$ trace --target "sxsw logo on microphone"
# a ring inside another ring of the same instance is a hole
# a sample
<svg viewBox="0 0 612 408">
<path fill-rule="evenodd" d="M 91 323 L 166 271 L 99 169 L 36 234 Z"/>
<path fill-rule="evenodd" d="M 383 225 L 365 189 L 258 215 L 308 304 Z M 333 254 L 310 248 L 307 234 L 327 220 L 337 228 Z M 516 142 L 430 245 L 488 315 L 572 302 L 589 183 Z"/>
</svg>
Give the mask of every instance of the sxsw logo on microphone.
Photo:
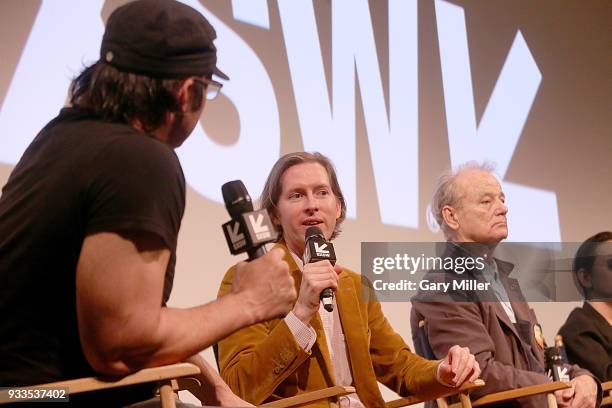
<svg viewBox="0 0 612 408">
<path fill-rule="evenodd" d="M 244 246 L 245 242 L 245 238 L 244 234 L 240 232 L 240 222 L 233 222 L 226 226 L 227 231 L 233 245 L 235 249 L 239 249 L 240 247 Z"/>
<path fill-rule="evenodd" d="M 245 233 L 248 245 L 256 246 L 275 241 L 277 237 L 277 231 L 272 223 L 268 214 L 265 209 L 258 210 L 242 214 L 243 224 L 245 227 Z"/>
<path fill-rule="evenodd" d="M 559 381 L 570 381 L 570 379 L 567 368 L 559 365 L 554 365 L 553 367 L 548 369 L 547 372 L 547 376 L 553 381 L 555 381 L 555 377 L 553 373 L 553 370 L 557 371 L 556 372 L 557 377 Z"/>
<path fill-rule="evenodd" d="M 253 231 L 255 235 L 258 240 L 265 240 L 271 238 L 270 228 L 264 222 L 264 216 L 262 213 L 256 214 L 258 215 L 250 214 L 248 216 L 248 220 Z"/>
<path fill-rule="evenodd" d="M 222 228 L 231 253 L 235 255 L 270 242 L 274 242 L 277 238 L 277 232 L 270 220 L 266 210 L 258 210 L 256 211 L 248 212 L 241 214 L 240 220 L 231 220 L 222 225 Z"/>
<path fill-rule="evenodd" d="M 229 246 L 232 254 L 236 254 L 241 252 L 245 249 L 246 245 L 246 239 L 244 234 L 241 228 L 241 223 L 237 221 L 231 220 L 223 225 L 223 231 Z"/>
<path fill-rule="evenodd" d="M 305 263 L 308 263 L 326 260 L 329 261 L 334 266 L 336 259 L 336 255 L 334 250 L 333 243 L 327 242 L 323 239 L 312 238 L 307 240 L 305 249 L 304 260 Z"/>
<path fill-rule="evenodd" d="M 328 245 L 326 242 L 321 245 L 320 246 L 318 242 L 314 242 L 314 250 L 317 257 L 328 258 L 330 257 L 330 251 L 327 249 Z"/>
</svg>

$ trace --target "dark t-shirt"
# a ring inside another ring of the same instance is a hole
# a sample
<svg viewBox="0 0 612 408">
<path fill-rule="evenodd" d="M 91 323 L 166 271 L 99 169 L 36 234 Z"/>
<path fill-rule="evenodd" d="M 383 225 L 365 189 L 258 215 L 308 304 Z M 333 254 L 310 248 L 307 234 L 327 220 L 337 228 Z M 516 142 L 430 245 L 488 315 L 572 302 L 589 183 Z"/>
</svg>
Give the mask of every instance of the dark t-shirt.
<svg viewBox="0 0 612 408">
<path fill-rule="evenodd" d="M 28 385 L 94 375 L 82 352 L 77 328 L 75 280 L 77 263 L 84 239 L 87 235 L 104 231 L 143 231 L 159 235 L 173 254 L 166 273 L 163 303 L 168 299 L 172 286 L 177 238 L 185 203 L 185 180 L 177 157 L 172 149 L 156 139 L 125 124 L 103 122 L 82 111 L 65 109 L 38 134 L 14 169 L 0 197 L 0 386 Z"/>
</svg>

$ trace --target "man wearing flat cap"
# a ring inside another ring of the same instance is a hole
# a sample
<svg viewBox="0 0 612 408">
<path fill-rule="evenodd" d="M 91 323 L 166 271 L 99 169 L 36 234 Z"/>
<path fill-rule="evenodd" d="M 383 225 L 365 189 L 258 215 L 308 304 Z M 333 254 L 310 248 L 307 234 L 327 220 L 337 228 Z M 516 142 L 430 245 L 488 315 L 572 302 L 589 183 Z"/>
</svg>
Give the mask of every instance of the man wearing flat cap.
<svg viewBox="0 0 612 408">
<path fill-rule="evenodd" d="M 73 82 L 70 92 L 70 107 L 64 109 L 39 132 L 12 172 L 0 199 L 0 387 L 24 386 L 95 375 L 124 375 L 143 368 L 189 360 L 201 366 L 203 387 L 209 391 L 204 404 L 244 405 L 197 354 L 236 329 L 288 313 L 297 295 L 281 251 L 273 251 L 255 261 L 239 265 L 239 279 L 234 282 L 231 295 L 197 307 L 182 309 L 166 307 L 173 281 L 178 232 L 185 205 L 185 180 L 174 149 L 183 143 L 200 119 L 206 100 L 214 98 L 222 86 L 211 77 L 229 78 L 216 67 L 215 30 L 198 11 L 174 0 L 137 0 L 115 10 L 108 20 L 101 47 L 100 60 L 85 69 Z M 69 396 L 71 403 L 86 406 L 124 406 L 153 397 L 149 386 L 102 393 Z"/>
</svg>

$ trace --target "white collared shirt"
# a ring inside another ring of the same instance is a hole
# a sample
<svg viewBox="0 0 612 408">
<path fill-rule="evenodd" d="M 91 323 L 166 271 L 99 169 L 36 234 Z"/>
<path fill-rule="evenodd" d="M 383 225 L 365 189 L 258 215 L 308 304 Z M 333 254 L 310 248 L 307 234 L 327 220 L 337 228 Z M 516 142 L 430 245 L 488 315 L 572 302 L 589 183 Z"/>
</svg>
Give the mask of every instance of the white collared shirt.
<svg viewBox="0 0 612 408">
<path fill-rule="evenodd" d="M 500 279 L 499 274 L 497 263 L 493 260 L 494 261 L 487 265 L 482 271 L 483 278 L 489 283 L 495 294 L 509 318 L 512 323 L 516 323 L 516 318 L 510 301 L 507 292 Z"/>
<path fill-rule="evenodd" d="M 334 308 L 332 312 L 328 312 L 323 306 L 322 302 L 320 302 L 318 312 L 321 319 L 325 335 L 326 342 L 333 368 L 333 374 L 335 378 L 335 383 L 339 385 L 349 386 L 353 386 L 353 380 L 345 338 L 336 302 L 335 295 L 333 301 Z M 290 311 L 284 320 L 298 343 L 306 352 L 310 351 L 316 340 L 316 333 L 312 327 L 305 324 Z M 365 408 L 363 404 L 356 393 L 339 397 L 340 408 Z M 304 263 L 297 255 L 290 251 L 291 254 L 301 272 L 303 272 Z"/>
</svg>

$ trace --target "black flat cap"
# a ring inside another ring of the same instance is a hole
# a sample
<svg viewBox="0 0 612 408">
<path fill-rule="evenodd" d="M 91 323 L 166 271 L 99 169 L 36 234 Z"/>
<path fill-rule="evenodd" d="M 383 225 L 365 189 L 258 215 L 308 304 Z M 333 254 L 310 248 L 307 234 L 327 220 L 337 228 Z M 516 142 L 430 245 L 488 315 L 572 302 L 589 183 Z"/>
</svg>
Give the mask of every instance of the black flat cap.
<svg viewBox="0 0 612 408">
<path fill-rule="evenodd" d="M 116 9 L 108 18 L 100 52 L 100 59 L 122 71 L 162 78 L 179 78 L 191 76 L 203 76 L 210 77 L 214 74 L 224 79 L 230 79 L 216 67 L 217 51 L 213 43 L 217 33 L 208 21 L 196 10 L 175 0 L 136 0 Z"/>
</svg>

